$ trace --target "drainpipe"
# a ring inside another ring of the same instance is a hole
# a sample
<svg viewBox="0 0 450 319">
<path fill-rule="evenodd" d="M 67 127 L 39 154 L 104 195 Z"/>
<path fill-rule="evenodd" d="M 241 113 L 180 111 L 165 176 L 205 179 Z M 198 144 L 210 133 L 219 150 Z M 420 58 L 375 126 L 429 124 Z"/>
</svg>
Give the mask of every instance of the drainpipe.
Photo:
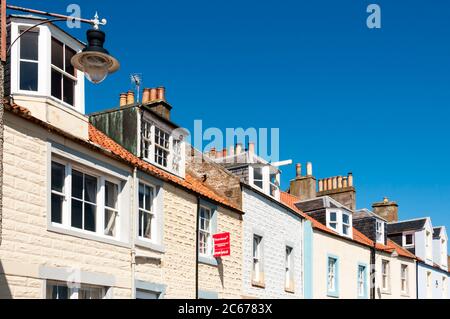
<svg viewBox="0 0 450 319">
<path fill-rule="evenodd" d="M 131 218 L 131 284 L 132 294 L 131 292 L 132 299 L 136 299 L 136 287 L 135 280 L 136 260 L 136 251 L 135 240 L 136 236 L 135 233 L 136 229 L 135 228 L 136 220 L 135 216 L 136 210 L 136 194 L 137 172 L 137 168 L 135 167 L 133 171 L 132 193 L 132 197 Z"/>
<path fill-rule="evenodd" d="M 371 272 L 372 280 L 371 285 L 372 283 L 370 294 L 370 299 L 376 299 L 376 242 L 373 247 L 371 249 L 371 268 L 372 266 Z"/>
<path fill-rule="evenodd" d="M 198 263 L 199 255 L 199 227 L 200 207 L 200 197 L 197 197 L 197 205 L 196 226 L 196 237 L 195 241 L 196 245 L 196 250 L 195 257 L 196 264 L 195 285 L 195 299 L 199 299 L 199 293 L 198 295 L 199 289 L 199 261 Z"/>
</svg>

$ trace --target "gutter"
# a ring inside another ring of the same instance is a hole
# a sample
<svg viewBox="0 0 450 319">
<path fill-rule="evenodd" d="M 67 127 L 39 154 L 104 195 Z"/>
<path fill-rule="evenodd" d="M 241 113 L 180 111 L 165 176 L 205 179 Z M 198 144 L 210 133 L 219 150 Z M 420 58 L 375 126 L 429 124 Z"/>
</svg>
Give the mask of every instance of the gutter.
<svg viewBox="0 0 450 319">
<path fill-rule="evenodd" d="M 199 247 L 199 231 L 200 211 L 200 197 L 197 197 L 197 204 L 196 225 L 196 237 L 195 241 L 196 245 L 195 260 L 196 264 L 195 269 L 195 299 L 198 300 L 199 298 Z"/>
<path fill-rule="evenodd" d="M 136 225 L 135 220 L 136 222 L 135 213 L 137 212 L 136 207 L 136 196 L 132 196 L 132 200 L 131 219 L 131 280 L 132 294 L 131 292 L 132 299 L 136 299 L 136 249 L 135 240 L 136 236 L 135 231 L 136 231 L 135 227 Z M 136 166 L 133 170 L 133 184 L 132 191 L 136 194 L 137 188 L 136 190 L 137 178 L 137 169 Z"/>
<path fill-rule="evenodd" d="M 371 284 L 370 299 L 376 299 L 376 242 L 372 248 L 371 246 Z"/>
</svg>

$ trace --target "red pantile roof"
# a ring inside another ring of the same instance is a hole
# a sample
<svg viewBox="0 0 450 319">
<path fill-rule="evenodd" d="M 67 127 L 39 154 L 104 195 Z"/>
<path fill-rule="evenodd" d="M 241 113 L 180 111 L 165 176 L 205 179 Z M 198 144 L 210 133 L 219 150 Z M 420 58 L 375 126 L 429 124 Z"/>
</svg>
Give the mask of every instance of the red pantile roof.
<svg viewBox="0 0 450 319">
<path fill-rule="evenodd" d="M 66 137 L 80 143 L 83 143 L 92 148 L 94 145 L 96 149 L 104 152 L 111 156 L 148 173 L 158 178 L 171 183 L 177 186 L 193 192 L 205 198 L 213 201 L 226 207 L 238 212 L 243 213 L 241 209 L 236 204 L 231 202 L 227 199 L 220 195 L 197 179 L 187 173 L 185 179 L 175 176 L 144 161 L 128 151 L 93 126 L 89 124 L 89 141 L 85 141 L 55 127 L 32 116 L 27 108 L 18 105 L 5 102 L 5 109 L 15 114 L 31 121 L 57 133 L 62 134 Z"/>
<path fill-rule="evenodd" d="M 392 253 L 395 249 L 399 256 L 415 259 L 417 257 L 402 247 L 398 245 L 392 241 L 388 239 L 387 243 L 386 245 L 376 244 L 366 236 L 359 231 L 353 227 L 353 238 L 352 240 L 360 244 L 370 247 L 375 247 L 377 250 L 389 253 Z M 300 201 L 297 197 L 285 192 L 281 192 L 281 201 L 292 209 L 295 210 L 304 216 L 308 220 L 311 222 L 313 228 L 323 232 L 339 236 L 338 233 L 330 229 L 315 219 L 308 215 L 300 211 L 294 204 Z"/>
</svg>

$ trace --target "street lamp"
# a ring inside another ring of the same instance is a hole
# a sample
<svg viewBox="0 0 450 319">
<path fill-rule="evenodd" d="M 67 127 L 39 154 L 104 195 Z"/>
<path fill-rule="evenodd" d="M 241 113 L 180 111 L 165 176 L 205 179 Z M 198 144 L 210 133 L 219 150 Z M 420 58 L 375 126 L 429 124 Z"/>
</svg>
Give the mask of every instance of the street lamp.
<svg viewBox="0 0 450 319">
<path fill-rule="evenodd" d="M 87 79 L 94 84 L 98 84 L 105 80 L 108 75 L 114 73 L 119 69 L 120 65 L 117 59 L 110 55 L 108 51 L 103 46 L 105 41 L 106 35 L 103 31 L 99 30 L 99 26 L 107 23 L 106 19 L 99 20 L 98 14 L 96 12 L 94 19 L 90 20 L 81 18 L 52 13 L 20 7 L 10 5 L 6 5 L 6 8 L 17 11 L 32 13 L 40 15 L 49 16 L 56 19 L 48 19 L 29 28 L 23 32 L 12 42 L 7 51 L 9 52 L 11 48 L 24 34 L 41 25 L 58 21 L 74 20 L 93 25 L 93 28 L 87 31 L 87 39 L 88 45 L 79 53 L 74 56 L 71 60 L 71 64 L 77 69 L 84 73 Z"/>
<path fill-rule="evenodd" d="M 118 60 L 111 56 L 107 50 L 103 47 L 106 36 L 104 32 L 99 30 L 98 25 L 98 17 L 97 13 L 93 21 L 97 21 L 94 25 L 94 29 L 87 30 L 87 37 L 88 45 L 79 53 L 74 56 L 71 60 L 72 65 L 77 69 L 85 73 L 87 79 L 92 83 L 97 84 L 103 81 L 108 75 L 118 70 L 120 66 Z"/>
</svg>

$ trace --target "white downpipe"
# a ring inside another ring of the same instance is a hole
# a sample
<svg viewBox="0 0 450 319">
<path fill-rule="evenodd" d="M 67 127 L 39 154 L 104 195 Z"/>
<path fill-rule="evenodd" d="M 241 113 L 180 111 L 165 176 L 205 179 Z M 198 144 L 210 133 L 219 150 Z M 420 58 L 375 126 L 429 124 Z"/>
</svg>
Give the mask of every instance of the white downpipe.
<svg viewBox="0 0 450 319">
<path fill-rule="evenodd" d="M 131 284 L 132 294 L 131 292 L 132 299 L 136 299 L 136 289 L 135 280 L 136 258 L 136 251 L 135 240 L 136 236 L 135 231 L 136 220 L 135 216 L 136 212 L 136 195 L 137 191 L 136 187 L 137 181 L 137 168 L 135 167 L 133 171 L 132 193 L 131 216 Z"/>
</svg>

